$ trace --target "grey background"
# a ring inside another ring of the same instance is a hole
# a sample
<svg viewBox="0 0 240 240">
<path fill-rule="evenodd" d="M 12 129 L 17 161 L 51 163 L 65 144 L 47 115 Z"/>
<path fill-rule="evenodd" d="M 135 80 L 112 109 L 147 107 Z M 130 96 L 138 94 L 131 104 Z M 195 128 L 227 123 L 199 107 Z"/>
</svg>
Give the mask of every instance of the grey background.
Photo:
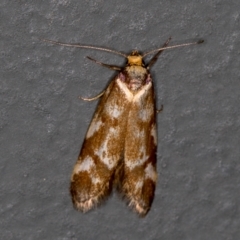
<svg viewBox="0 0 240 240">
<path fill-rule="evenodd" d="M 1 35 L 0 44 L 1 70 L 0 89 L 1 93 L 0 120 L 1 161 L 0 168 L 0 239 L 166 239 L 203 240 L 207 239 L 230 240 L 240 239 L 240 212 L 239 208 L 240 166 L 239 130 L 240 120 L 240 73 L 239 69 L 240 57 L 240 2 L 235 0 L 181 1 L 84 1 L 80 0 L 22 1 L 0 0 L 0 13 Z M 158 106 L 164 104 L 164 111 L 158 115 L 158 167 L 159 179 L 152 208 L 148 215 L 142 219 L 130 211 L 115 193 L 100 207 L 86 214 L 80 213 L 73 209 L 69 194 L 69 179 L 97 102 L 85 102 L 78 99 L 79 96 L 93 97 L 104 89 L 115 73 L 91 62 L 84 57 L 88 55 L 106 63 L 123 65 L 125 60 L 118 56 L 103 52 L 61 47 L 40 42 L 41 37 L 71 43 L 80 43 L 111 48 L 128 53 L 134 48 L 145 52 L 161 46 L 169 36 L 173 37 L 172 44 L 183 43 L 201 38 L 207 41 L 203 44 L 164 52 L 152 69 Z"/>
</svg>

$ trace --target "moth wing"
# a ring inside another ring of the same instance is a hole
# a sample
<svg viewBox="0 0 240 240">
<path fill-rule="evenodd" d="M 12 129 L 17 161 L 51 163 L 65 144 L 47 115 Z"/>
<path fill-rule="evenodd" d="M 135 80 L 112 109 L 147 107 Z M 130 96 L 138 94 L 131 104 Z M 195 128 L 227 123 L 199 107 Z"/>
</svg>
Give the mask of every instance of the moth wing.
<svg viewBox="0 0 240 240">
<path fill-rule="evenodd" d="M 73 171 L 71 179 L 71 184 L 70 189 L 74 206 L 79 210 L 85 212 L 91 209 L 99 203 L 101 199 L 109 195 L 111 191 L 114 176 L 113 176 L 123 152 L 125 130 L 126 126 L 127 114 L 130 105 L 123 99 L 127 97 L 120 88 L 116 77 L 109 85 L 101 99 L 87 133 L 81 150 Z"/>
<path fill-rule="evenodd" d="M 156 149 L 157 145 L 156 122 L 156 117 L 155 102 L 152 82 L 143 87 L 134 97 L 130 111 L 127 124 L 124 151 L 124 173 L 122 187 L 122 191 L 129 201 L 129 205 L 135 209 L 139 214 L 144 216 L 150 208 L 154 197 L 155 186 L 157 178 L 156 165 Z"/>
</svg>

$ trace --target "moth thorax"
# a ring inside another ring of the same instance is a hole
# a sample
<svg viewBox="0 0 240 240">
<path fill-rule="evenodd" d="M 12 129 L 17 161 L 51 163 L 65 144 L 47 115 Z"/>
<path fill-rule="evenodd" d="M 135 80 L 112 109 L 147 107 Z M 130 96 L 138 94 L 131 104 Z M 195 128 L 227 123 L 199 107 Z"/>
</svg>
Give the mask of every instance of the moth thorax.
<svg viewBox="0 0 240 240">
<path fill-rule="evenodd" d="M 128 65 L 133 65 L 142 66 L 143 62 L 142 60 L 142 56 L 138 53 L 139 52 L 135 50 L 133 51 L 132 51 L 131 55 L 130 55 L 127 57 L 128 61 Z"/>
</svg>

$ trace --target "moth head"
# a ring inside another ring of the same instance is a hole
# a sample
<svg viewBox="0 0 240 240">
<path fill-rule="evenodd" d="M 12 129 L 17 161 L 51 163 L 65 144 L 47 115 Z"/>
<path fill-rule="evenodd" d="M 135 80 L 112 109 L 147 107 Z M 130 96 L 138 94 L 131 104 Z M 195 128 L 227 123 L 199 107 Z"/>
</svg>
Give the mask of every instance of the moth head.
<svg viewBox="0 0 240 240">
<path fill-rule="evenodd" d="M 128 65 L 133 65 L 142 66 L 143 64 L 143 62 L 142 55 L 139 54 L 137 50 L 133 50 L 131 54 L 127 56 L 128 61 Z"/>
</svg>

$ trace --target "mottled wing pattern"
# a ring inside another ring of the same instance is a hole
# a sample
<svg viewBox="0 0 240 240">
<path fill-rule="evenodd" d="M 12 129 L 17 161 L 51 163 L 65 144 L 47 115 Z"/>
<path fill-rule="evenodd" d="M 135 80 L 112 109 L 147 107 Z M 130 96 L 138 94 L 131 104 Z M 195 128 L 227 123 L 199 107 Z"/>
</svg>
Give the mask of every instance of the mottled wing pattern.
<svg viewBox="0 0 240 240">
<path fill-rule="evenodd" d="M 117 76 L 110 84 L 106 90 L 98 106 L 92 121 L 87 132 L 78 160 L 75 164 L 71 179 L 71 184 L 70 189 L 74 206 L 79 210 L 86 212 L 98 204 L 101 199 L 109 195 L 111 191 L 114 175 L 114 173 L 120 161 L 123 152 L 127 115 L 130 107 L 126 95 L 119 85 L 119 80 Z"/>
<path fill-rule="evenodd" d="M 145 215 L 149 211 L 154 195 L 155 186 L 157 178 L 156 165 L 156 148 L 157 144 L 156 127 L 156 116 L 154 94 L 152 84 L 151 82 L 144 86 L 133 98 L 128 118 L 125 140 L 124 151 L 124 173 L 122 187 L 122 191 L 127 198 L 131 207 L 141 215 Z"/>
</svg>

